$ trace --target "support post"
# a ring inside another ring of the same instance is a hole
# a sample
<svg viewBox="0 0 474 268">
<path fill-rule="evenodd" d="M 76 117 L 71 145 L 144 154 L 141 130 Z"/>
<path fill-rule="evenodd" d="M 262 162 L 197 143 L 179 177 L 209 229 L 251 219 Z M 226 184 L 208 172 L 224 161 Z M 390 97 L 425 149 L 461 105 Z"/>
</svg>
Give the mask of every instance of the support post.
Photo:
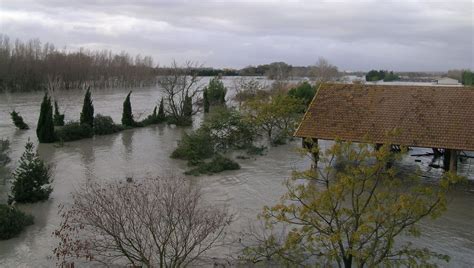
<svg viewBox="0 0 474 268">
<path fill-rule="evenodd" d="M 443 168 L 445 171 L 449 171 L 450 169 L 450 164 L 451 160 L 450 162 L 451 156 L 451 150 L 447 149 L 445 149 L 444 152 L 443 164 Z"/>
<path fill-rule="evenodd" d="M 458 155 L 456 150 L 449 150 L 451 151 L 450 156 L 449 170 L 455 173 L 457 173 L 457 165 Z"/>
</svg>

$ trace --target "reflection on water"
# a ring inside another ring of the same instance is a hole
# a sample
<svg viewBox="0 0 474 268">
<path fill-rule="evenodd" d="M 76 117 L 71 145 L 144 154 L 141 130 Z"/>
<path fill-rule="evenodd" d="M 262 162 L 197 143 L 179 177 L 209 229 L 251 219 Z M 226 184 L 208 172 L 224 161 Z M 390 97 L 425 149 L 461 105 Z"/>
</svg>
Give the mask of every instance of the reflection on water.
<svg viewBox="0 0 474 268">
<path fill-rule="evenodd" d="M 22 206 L 22 209 L 31 212 L 37 221 L 18 237 L 7 241 L 0 242 L 0 267 L 51 267 L 54 263 L 51 251 L 56 242 L 50 235 L 60 222 L 58 215 L 58 204 L 71 202 L 70 193 L 86 181 L 122 180 L 127 176 L 138 178 L 165 175 L 171 173 L 182 174 L 187 168 L 185 162 L 168 158 L 185 129 L 162 125 L 123 131 L 114 135 L 99 136 L 89 139 L 67 143 L 62 146 L 51 144 L 42 144 L 37 147 L 42 158 L 53 166 L 54 191 L 47 202 Z M 268 155 L 239 161 L 242 170 L 226 172 L 212 176 L 190 177 L 191 182 L 202 186 L 206 198 L 212 202 L 222 202 L 227 204 L 236 217 L 231 229 L 236 232 L 248 226 L 249 219 L 253 220 L 263 206 L 275 203 L 285 191 L 283 181 L 289 177 L 292 169 L 300 169 L 310 166 L 306 159 L 301 159 L 296 149 L 301 143 L 297 140 L 289 144 L 274 148 L 269 148 Z M 451 256 L 450 267 L 474 267 L 474 190 L 472 186 L 465 186 L 451 195 L 448 211 L 439 219 L 423 223 L 425 235 L 413 242 Z M 36 141 L 35 129 L 42 93 L 29 93 L 27 94 L 11 94 L 9 99 L 0 97 L 0 137 L 10 139 L 12 150 L 11 155 L 12 161 L 11 168 L 14 168 L 23 150 L 28 137 Z M 120 122 L 122 103 L 129 90 L 105 90 L 93 92 L 95 112 L 111 116 L 116 122 Z M 138 89 L 133 91 L 132 100 L 133 111 L 137 114 L 150 114 L 160 97 L 159 92 L 155 89 Z M 426 180 L 435 180 L 442 175 L 442 170 L 428 167 L 432 159 L 428 157 L 408 157 L 404 158 L 399 168 L 406 172 L 420 168 Z M 59 104 L 66 109 L 66 120 L 78 119 L 83 91 L 68 91 L 59 97 Z M 27 131 L 18 131 L 12 126 L 8 113 L 12 107 L 19 111 L 31 128 Z M 459 170 L 463 175 L 470 171 L 473 180 L 474 161 L 471 159 L 459 165 Z M 5 200 L 9 186 L 0 184 L 0 199 Z M 429 149 L 415 149 L 408 154 L 426 153 Z M 327 147 L 330 142 L 320 141 L 321 147 Z M 226 83 L 232 85 L 231 81 L 226 79 Z"/>
</svg>

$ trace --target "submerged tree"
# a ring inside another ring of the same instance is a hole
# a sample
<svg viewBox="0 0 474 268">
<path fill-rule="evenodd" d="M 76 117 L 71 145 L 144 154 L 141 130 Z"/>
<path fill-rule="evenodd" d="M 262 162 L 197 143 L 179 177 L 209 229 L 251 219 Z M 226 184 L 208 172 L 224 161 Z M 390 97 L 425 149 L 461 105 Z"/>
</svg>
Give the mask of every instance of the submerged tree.
<svg viewBox="0 0 474 268">
<path fill-rule="evenodd" d="M 208 113 L 210 108 L 210 103 L 208 94 L 208 90 L 206 87 L 203 92 L 203 101 L 204 113 Z"/>
<path fill-rule="evenodd" d="M 53 114 L 53 109 L 50 97 L 49 98 L 46 92 L 44 96 L 41 106 L 40 115 L 38 121 L 36 132 L 38 139 L 40 143 L 50 143 L 56 140 L 54 129 Z"/>
<path fill-rule="evenodd" d="M 94 115 L 94 109 L 93 102 L 91 96 L 90 88 L 89 86 L 85 94 L 84 99 L 82 111 L 80 115 L 80 124 L 87 124 L 91 127 L 93 127 Z"/>
<path fill-rule="evenodd" d="M 19 113 L 14 110 L 10 113 L 13 122 L 16 127 L 22 130 L 26 130 L 29 129 L 29 126 L 24 122 L 23 118 Z"/>
<path fill-rule="evenodd" d="M 130 91 L 127 96 L 123 104 L 122 123 L 125 127 L 126 126 L 132 127 L 137 125 L 136 124 L 133 117 L 132 109 L 130 100 L 130 96 L 132 92 L 133 91 Z"/>
<path fill-rule="evenodd" d="M 446 193 L 452 184 L 461 179 L 453 174 L 446 174 L 437 185 L 428 185 L 420 181 L 420 176 L 405 176 L 397 172 L 393 165 L 387 166 L 388 162 L 395 163 L 401 156 L 390 151 L 390 145 L 385 145 L 378 150 L 373 150 L 368 145 L 337 142 L 323 154 L 322 161 L 319 168 L 301 172 L 294 172 L 293 177 L 286 184 L 288 191 L 283 197 L 280 203 L 272 207 L 265 207 L 262 216 L 270 229 L 269 236 L 257 236 L 256 244 L 249 246 L 245 249 L 245 256 L 254 261 L 273 259 L 292 265 L 304 266 L 316 262 L 323 266 L 360 267 L 424 266 L 433 264 L 431 258 L 449 260 L 447 256 L 435 253 L 426 248 L 417 248 L 408 243 L 395 243 L 397 237 L 403 234 L 409 236 L 420 236 L 420 229 L 418 223 L 427 217 L 436 218 L 446 209 Z M 281 239 L 270 231 L 278 226 L 286 226 L 292 229 Z M 306 155 L 318 156 L 318 147 L 305 150 Z"/>
<path fill-rule="evenodd" d="M 59 109 L 59 107 L 57 101 L 55 101 L 54 104 L 54 114 L 53 121 L 55 126 L 64 126 L 65 122 L 64 121 L 65 116 L 64 114 L 60 114 Z"/>
<path fill-rule="evenodd" d="M 304 110 L 304 105 L 302 100 L 283 94 L 277 94 L 270 97 L 256 97 L 250 100 L 246 101 L 243 108 L 248 121 L 263 132 L 264 132 L 271 143 L 276 144 L 280 142 L 284 142 L 288 137 L 291 137 L 301 117 L 301 111 Z"/>
<path fill-rule="evenodd" d="M 160 121 L 164 121 L 166 118 L 166 116 L 164 106 L 164 101 L 162 97 L 161 99 L 158 111 L 158 117 Z"/>
<path fill-rule="evenodd" d="M 4 178 L 6 173 L 9 173 L 7 168 L 5 168 L 8 163 L 10 163 L 11 160 L 9 156 L 10 144 L 9 140 L 7 139 L 0 139 L 0 179 L 2 179 Z"/>
<path fill-rule="evenodd" d="M 215 77 L 209 81 L 209 85 L 205 89 L 208 96 L 207 95 L 210 105 L 221 105 L 225 104 L 225 98 L 227 91 L 223 83 L 218 77 Z"/>
<path fill-rule="evenodd" d="M 204 203 L 200 189 L 184 179 L 171 176 L 165 178 L 145 179 L 140 182 L 100 184 L 96 183 L 88 184 L 81 190 L 74 194 L 72 206 L 67 209 L 63 208 L 61 214 L 62 222 L 54 234 L 60 241 L 54 252 L 58 259 L 59 265 L 65 265 L 69 262 L 79 258 L 105 263 L 110 265 L 127 263 L 133 266 L 160 267 L 184 267 L 197 260 L 210 249 L 218 245 L 225 229 L 231 221 L 231 216 L 224 207 Z"/>
<path fill-rule="evenodd" d="M 19 203 L 29 203 L 46 200 L 48 199 L 52 189 L 50 185 L 51 181 L 50 169 L 39 157 L 38 153 L 34 149 L 34 145 L 29 139 L 25 146 L 25 151 L 19 161 L 19 165 L 13 174 L 13 180 L 11 192 L 11 196 L 9 196 L 9 202 L 15 201 Z"/>
<path fill-rule="evenodd" d="M 179 125 L 190 125 L 192 122 L 192 115 L 195 115 L 199 110 L 200 105 L 194 105 L 200 101 L 199 94 L 202 90 L 199 83 L 200 79 L 197 75 L 196 69 L 200 66 L 188 61 L 184 66 L 180 66 L 175 62 L 173 62 L 172 66 L 167 69 L 168 75 L 159 76 L 158 83 L 163 91 L 166 104 L 166 111 L 170 122 Z"/>
</svg>

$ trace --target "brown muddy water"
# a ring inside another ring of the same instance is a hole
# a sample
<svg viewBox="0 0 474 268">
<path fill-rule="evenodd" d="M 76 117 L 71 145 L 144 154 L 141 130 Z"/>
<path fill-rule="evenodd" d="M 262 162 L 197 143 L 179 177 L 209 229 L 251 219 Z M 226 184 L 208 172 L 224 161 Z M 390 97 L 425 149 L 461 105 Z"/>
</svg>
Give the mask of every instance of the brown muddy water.
<svg viewBox="0 0 474 268">
<path fill-rule="evenodd" d="M 52 166 L 53 181 L 54 190 L 49 201 L 41 203 L 20 206 L 35 216 L 35 224 L 29 227 L 18 237 L 5 241 L 0 241 L 0 267 L 51 267 L 55 265 L 55 260 L 52 256 L 52 250 L 57 242 L 51 235 L 61 221 L 58 215 L 58 204 L 71 202 L 70 193 L 87 181 L 103 181 L 122 180 L 126 177 L 138 178 L 159 176 L 171 173 L 182 174 L 186 168 L 186 163 L 168 158 L 183 133 L 189 129 L 160 125 L 124 131 L 116 134 L 67 143 L 62 146 L 55 144 L 40 144 L 38 148 L 40 156 Z M 227 204 L 236 217 L 230 229 L 234 238 L 254 220 L 263 206 L 275 203 L 285 191 L 283 181 L 288 178 L 292 169 L 300 169 L 308 167 L 308 161 L 300 157 L 296 150 L 300 143 L 298 139 L 286 145 L 268 149 L 267 155 L 245 160 L 238 160 L 242 168 L 236 171 L 231 171 L 211 176 L 189 177 L 192 182 L 202 186 L 206 196 L 210 201 Z M 451 256 L 451 261 L 441 266 L 456 267 L 474 267 L 474 189 L 472 183 L 451 193 L 448 211 L 440 219 L 423 221 L 423 236 L 413 242 L 417 245 L 425 247 Z M 8 138 L 11 142 L 11 161 L 10 168 L 14 169 L 29 137 L 36 143 L 35 128 L 43 93 L 27 93 L 7 94 L 1 93 L 0 98 L 0 138 Z M 93 91 L 95 113 L 112 116 L 116 122 L 120 122 L 123 101 L 128 91 L 123 89 Z M 160 99 L 160 93 L 157 88 L 135 89 L 131 99 L 134 115 L 143 118 L 151 112 Z M 56 96 L 62 109 L 66 114 L 66 120 L 78 120 L 84 92 L 76 90 L 61 93 Z M 409 171 L 420 168 L 424 178 L 428 181 L 436 180 L 442 174 L 441 170 L 428 167 L 431 158 L 406 156 L 400 165 L 401 170 Z M 18 131 L 11 123 L 9 113 L 13 108 L 21 114 L 31 129 L 27 131 Z M 474 158 L 459 164 L 460 173 L 468 176 L 470 180 L 474 180 Z M 0 201 L 5 203 L 9 187 L 8 182 L 0 180 Z M 227 257 L 229 250 L 223 249 L 215 253 L 221 258 Z M 424 153 L 429 149 L 414 149 L 409 154 Z M 329 142 L 319 142 L 323 147 L 328 146 Z M 231 78 L 226 78 L 225 82 L 231 86 Z"/>
</svg>

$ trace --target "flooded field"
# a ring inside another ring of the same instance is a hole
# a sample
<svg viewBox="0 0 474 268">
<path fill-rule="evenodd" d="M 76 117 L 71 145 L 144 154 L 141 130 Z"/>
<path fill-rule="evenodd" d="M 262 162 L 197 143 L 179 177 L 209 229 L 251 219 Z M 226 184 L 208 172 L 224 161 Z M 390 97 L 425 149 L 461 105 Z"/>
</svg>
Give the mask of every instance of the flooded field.
<svg viewBox="0 0 474 268">
<path fill-rule="evenodd" d="M 86 181 L 101 181 L 122 180 L 126 177 L 142 178 L 159 176 L 171 173 L 182 174 L 187 167 L 185 162 L 175 160 L 168 158 L 186 128 L 163 125 L 128 130 L 115 134 L 67 143 L 62 146 L 55 144 L 40 144 L 38 148 L 42 158 L 52 165 L 54 191 L 47 202 L 21 206 L 35 216 L 35 224 L 27 228 L 19 237 L 0 242 L 0 267 L 52 267 L 56 261 L 52 257 L 52 249 L 57 241 L 50 235 L 60 222 L 58 215 L 58 204 L 70 202 L 70 193 Z M 285 191 L 282 183 L 289 175 L 292 169 L 301 169 L 309 166 L 307 159 L 302 159 L 296 151 L 301 141 L 297 140 L 289 144 L 269 149 L 267 154 L 254 159 L 238 160 L 242 167 L 240 170 L 223 173 L 211 176 L 189 177 L 192 182 L 203 186 L 207 199 L 227 204 L 236 217 L 231 229 L 236 233 L 246 227 L 249 221 L 254 220 L 262 207 L 276 202 Z M 423 228 L 425 234 L 414 243 L 451 256 L 450 267 L 474 267 L 474 188 L 471 184 L 458 189 L 450 196 L 449 209 L 442 217 L 434 221 L 425 221 Z M 8 138 L 11 142 L 11 169 L 15 168 L 16 163 L 24 149 L 24 145 L 29 138 L 36 142 L 35 130 L 42 93 L 1 94 L 0 99 L 0 138 Z M 92 91 L 96 114 L 110 115 L 116 122 L 120 122 L 123 101 L 129 90 L 122 89 Z M 131 100 L 135 116 L 143 118 L 151 112 L 160 99 L 160 93 L 157 88 L 135 89 Z M 84 93 L 78 90 L 59 93 L 57 97 L 61 106 L 61 110 L 65 110 L 66 120 L 78 120 Z M 408 171 L 420 168 L 425 180 L 436 180 L 443 172 L 439 169 L 429 168 L 430 158 L 406 156 L 399 168 Z M 19 112 L 30 126 L 30 131 L 16 131 L 10 120 L 9 113 L 13 108 Z M 468 159 L 459 165 L 460 174 L 470 174 L 470 181 L 474 180 L 474 159 Z M 0 200 L 5 203 L 9 187 L 8 183 L 0 181 Z M 414 149 L 408 154 L 417 154 L 429 151 L 428 149 Z M 319 145 L 326 146 L 330 143 L 322 141 Z M 231 85 L 232 81 L 227 77 L 226 84 Z M 229 252 L 221 252 L 222 258 Z"/>
</svg>

